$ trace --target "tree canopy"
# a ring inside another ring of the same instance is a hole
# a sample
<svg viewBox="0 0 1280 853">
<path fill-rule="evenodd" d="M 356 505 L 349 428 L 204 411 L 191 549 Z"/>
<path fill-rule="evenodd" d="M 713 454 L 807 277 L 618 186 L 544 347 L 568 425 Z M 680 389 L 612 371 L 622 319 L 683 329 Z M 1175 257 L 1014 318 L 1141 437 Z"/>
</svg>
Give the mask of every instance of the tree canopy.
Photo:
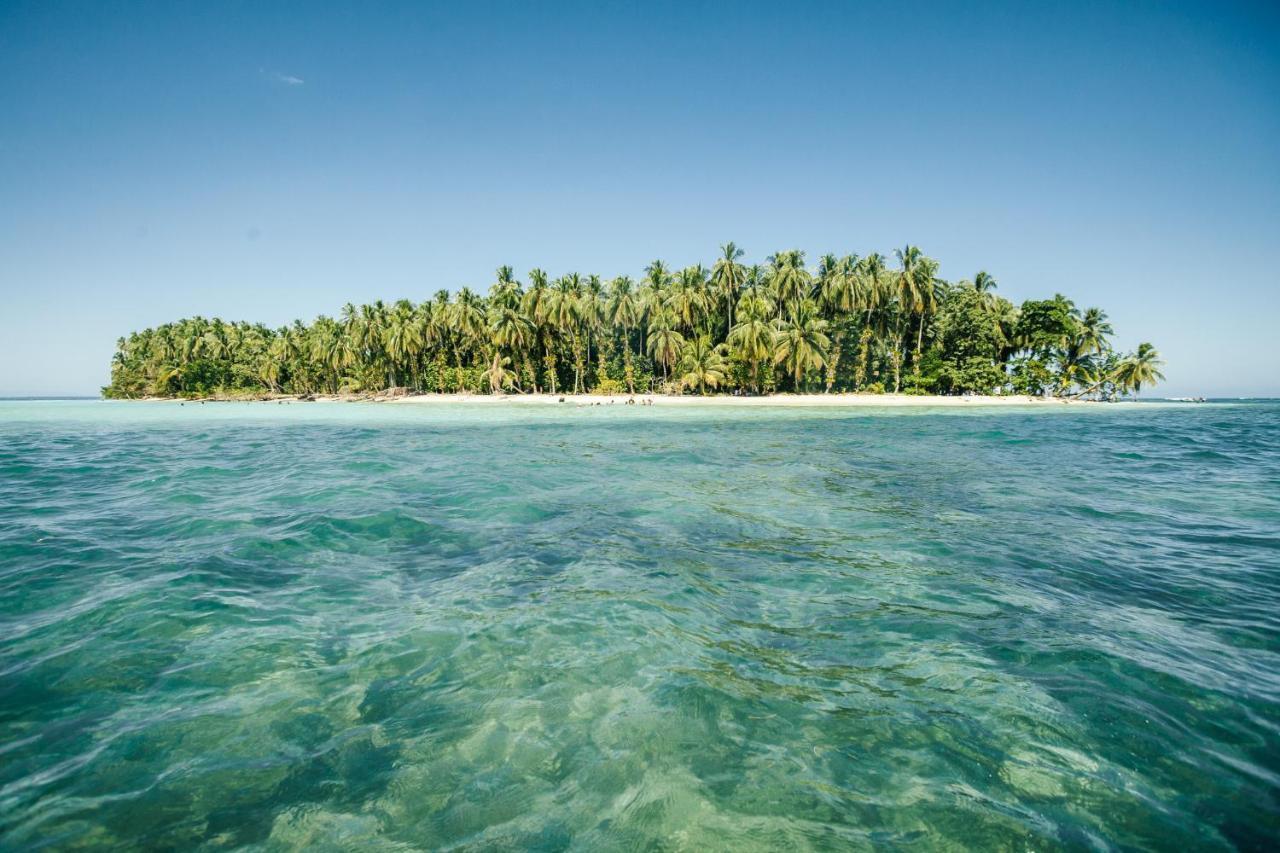
<svg viewBox="0 0 1280 853">
<path fill-rule="evenodd" d="M 1063 294 L 1015 305 L 998 294 L 995 277 L 981 270 L 972 279 L 949 283 L 938 276 L 939 264 L 913 245 L 895 251 L 896 269 L 879 254 L 824 255 L 811 272 L 800 249 L 777 251 L 762 264 L 745 265 L 741 248 L 728 241 L 710 268 L 697 264 L 676 270 L 655 259 L 637 279 L 624 275 L 608 280 L 572 272 L 553 279 L 537 268 L 522 283 L 509 265 L 498 268 L 486 297 L 469 287 L 419 300 L 344 306 L 337 317 L 324 316 L 279 328 L 196 316 L 131 334 L 118 340 L 107 397 L 303 394 L 384 391 L 505 393 L 610 391 L 715 392 L 837 391 L 929 393 L 1018 393 L 1113 397 L 1139 391 L 1162 379 L 1159 354 L 1146 342 L 1133 354 L 1117 354 L 1110 345 L 1112 328 L 1101 308 L 1080 309 Z"/>
</svg>

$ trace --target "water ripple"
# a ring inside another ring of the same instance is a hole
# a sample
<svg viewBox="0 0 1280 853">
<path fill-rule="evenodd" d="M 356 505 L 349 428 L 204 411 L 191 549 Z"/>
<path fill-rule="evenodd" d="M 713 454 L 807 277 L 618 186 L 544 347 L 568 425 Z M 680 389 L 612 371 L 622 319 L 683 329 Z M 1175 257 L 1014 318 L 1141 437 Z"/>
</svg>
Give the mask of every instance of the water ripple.
<svg viewBox="0 0 1280 853">
<path fill-rule="evenodd" d="M 856 847 L 1265 849 L 1280 816 L 1280 406 L 1141 407 L 1041 412 L 565 409 L 0 403 L 0 847 L 447 849 L 817 849 Z"/>
</svg>

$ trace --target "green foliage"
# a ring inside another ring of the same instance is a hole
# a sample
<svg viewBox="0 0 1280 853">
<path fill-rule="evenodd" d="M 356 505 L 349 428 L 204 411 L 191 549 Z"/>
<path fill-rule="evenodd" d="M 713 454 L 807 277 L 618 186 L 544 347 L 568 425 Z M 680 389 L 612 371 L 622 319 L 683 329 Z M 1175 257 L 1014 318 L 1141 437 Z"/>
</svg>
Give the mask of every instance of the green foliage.
<svg viewBox="0 0 1280 853">
<path fill-rule="evenodd" d="M 613 395 L 626 393 L 627 389 L 623 382 L 619 380 L 606 377 L 600 380 L 592 390 L 592 393 L 596 394 Z"/>
<path fill-rule="evenodd" d="M 1043 360 L 1066 347 L 1077 326 L 1074 304 L 1059 294 L 1051 300 L 1028 300 L 1022 304 L 1015 329 L 1014 336 L 1019 346 Z"/>
<path fill-rule="evenodd" d="M 988 359 L 976 356 L 971 356 L 963 361 L 949 358 L 943 365 L 938 376 L 938 388 L 945 393 L 965 393 L 994 394 L 1008 380 L 1002 368 Z"/>
<path fill-rule="evenodd" d="M 983 293 L 968 285 L 960 285 L 947 291 L 937 319 L 937 336 L 948 363 L 959 364 L 976 357 L 993 363 L 998 359 L 1003 341 L 997 319 L 999 307 Z"/>
<path fill-rule="evenodd" d="M 1108 396 L 1138 391 L 1161 379 L 1159 356 L 1148 343 L 1125 357 L 1110 350 L 1107 316 L 1095 307 L 1082 312 L 1063 296 L 1026 302 L 1019 308 L 995 294 L 995 280 L 985 272 L 953 285 L 938 277 L 938 264 L 912 245 L 895 252 L 899 267 L 890 270 L 882 255 L 824 255 L 811 273 L 800 250 L 777 251 L 762 265 L 744 265 L 740 248 L 727 242 L 712 269 L 698 264 L 676 271 L 655 260 L 638 280 L 623 275 L 609 282 L 573 273 L 554 279 L 534 269 L 526 286 L 508 266 L 500 268 L 486 297 L 466 287 L 454 294 L 441 290 L 425 301 L 345 305 L 339 315 L 279 328 L 195 317 L 134 333 L 118 342 L 105 395 L 111 398 L 233 396 L 333 393 L 376 393 L 395 386 L 417 392 L 560 393 L 593 388 L 606 393 L 668 391 L 769 393 L 776 390 L 953 393 L 1011 390 Z"/>
<path fill-rule="evenodd" d="M 1038 396 L 1048 392 L 1053 387 L 1055 380 L 1054 374 L 1043 359 L 1026 356 L 1015 361 L 1009 378 L 1012 389 L 1017 393 Z"/>
</svg>

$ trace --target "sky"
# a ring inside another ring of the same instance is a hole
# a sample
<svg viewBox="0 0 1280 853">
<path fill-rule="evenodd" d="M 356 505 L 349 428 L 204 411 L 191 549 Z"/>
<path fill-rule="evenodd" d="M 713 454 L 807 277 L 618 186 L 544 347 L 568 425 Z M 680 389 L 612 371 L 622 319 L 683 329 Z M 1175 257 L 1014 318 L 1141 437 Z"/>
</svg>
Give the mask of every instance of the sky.
<svg viewBox="0 0 1280 853">
<path fill-rule="evenodd" d="M 190 314 L 282 324 L 375 299 L 424 299 L 443 287 L 488 289 L 497 266 L 639 276 L 649 261 L 712 263 L 719 244 L 732 239 L 756 262 L 781 249 L 864 254 L 918 244 L 953 281 L 987 269 L 1014 302 L 1061 293 L 1109 312 L 1119 349 L 1151 340 L 1166 359 L 1164 395 L 1280 396 L 1280 5 L 1272 3 L 659 3 L 0 2 L 0 395 L 95 394 L 107 381 L 116 338 Z"/>
</svg>

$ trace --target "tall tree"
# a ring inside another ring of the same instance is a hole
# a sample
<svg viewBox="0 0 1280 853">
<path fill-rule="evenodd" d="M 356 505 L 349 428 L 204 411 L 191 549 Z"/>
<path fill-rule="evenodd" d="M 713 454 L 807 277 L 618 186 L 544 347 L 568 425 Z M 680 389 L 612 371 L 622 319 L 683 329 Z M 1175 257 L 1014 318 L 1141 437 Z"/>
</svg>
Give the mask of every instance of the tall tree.
<svg viewBox="0 0 1280 853">
<path fill-rule="evenodd" d="M 681 354 L 679 366 L 681 374 L 679 381 L 682 388 L 697 388 L 701 394 L 705 395 L 708 387 L 717 388 L 725 381 L 727 367 L 721 344 L 713 344 L 708 337 L 703 336 L 685 344 Z"/>
<path fill-rule="evenodd" d="M 721 254 L 713 266 L 711 280 L 719 297 L 725 304 L 726 316 L 725 335 L 733 328 L 733 308 L 742 287 L 746 280 L 747 270 L 739 261 L 744 252 L 731 241 L 720 246 Z"/>
<path fill-rule="evenodd" d="M 804 375 L 809 370 L 822 368 L 825 364 L 830 343 L 826 334 L 827 324 L 818 314 L 812 301 L 806 300 L 796 306 L 788 319 L 779 323 L 774 342 L 774 361 L 785 368 L 792 375 L 794 391 L 802 392 Z"/>
</svg>

